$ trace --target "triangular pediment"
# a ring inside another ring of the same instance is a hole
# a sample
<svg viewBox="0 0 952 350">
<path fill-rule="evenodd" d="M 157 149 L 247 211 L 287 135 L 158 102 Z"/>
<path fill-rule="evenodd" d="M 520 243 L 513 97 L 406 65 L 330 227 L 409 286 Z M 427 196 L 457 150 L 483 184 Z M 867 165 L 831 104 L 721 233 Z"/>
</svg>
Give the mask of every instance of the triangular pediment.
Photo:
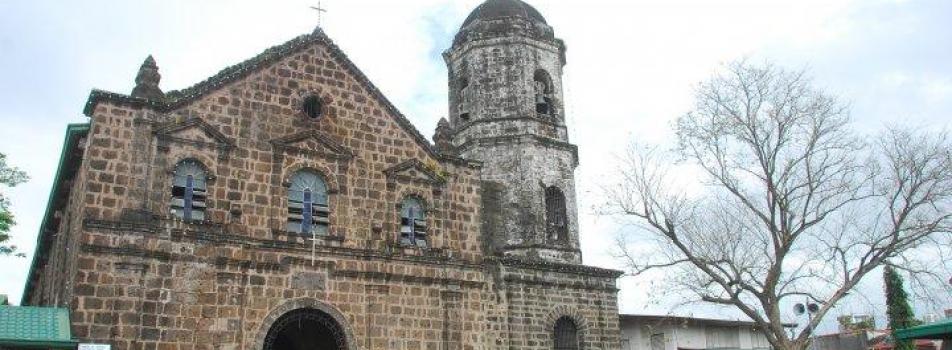
<svg viewBox="0 0 952 350">
<path fill-rule="evenodd" d="M 270 141 L 276 150 L 282 152 L 293 152 L 316 155 L 334 159 L 351 159 L 354 155 L 350 151 L 337 141 L 331 137 L 316 130 L 309 130 Z"/>
<path fill-rule="evenodd" d="M 207 145 L 212 145 L 220 147 L 231 147 L 235 144 L 217 129 L 198 118 L 191 118 L 180 121 L 171 123 L 161 126 L 154 131 L 159 138 L 186 142 Z"/>
<path fill-rule="evenodd" d="M 288 57 L 318 44 L 328 50 L 333 59 L 342 66 L 345 72 L 357 80 L 372 98 L 376 99 L 401 128 L 407 132 L 412 139 L 433 157 L 439 157 L 432 145 L 410 122 L 380 91 L 365 75 L 322 30 L 318 29 L 312 33 L 300 36 L 280 45 L 275 46 L 252 58 L 224 69 L 217 74 L 189 88 L 167 92 L 163 100 L 153 100 L 93 89 L 88 99 L 84 111 L 87 116 L 92 116 L 97 104 L 104 101 L 125 105 L 148 108 L 160 112 L 171 112 L 182 108 L 212 93 L 241 80 L 256 72 L 263 70 Z"/>
<path fill-rule="evenodd" d="M 431 185 L 441 185 L 445 183 L 443 176 L 437 173 L 438 169 L 432 169 L 420 161 L 415 159 L 403 162 L 385 170 L 384 171 L 388 179 L 402 181 L 423 183 Z"/>
</svg>

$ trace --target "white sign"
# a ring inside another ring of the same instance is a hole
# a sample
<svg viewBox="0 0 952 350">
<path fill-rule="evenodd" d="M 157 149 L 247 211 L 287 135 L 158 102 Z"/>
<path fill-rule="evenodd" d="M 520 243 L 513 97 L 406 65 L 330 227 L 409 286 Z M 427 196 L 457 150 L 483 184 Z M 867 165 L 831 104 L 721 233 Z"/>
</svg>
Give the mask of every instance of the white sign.
<svg viewBox="0 0 952 350">
<path fill-rule="evenodd" d="M 78 347 L 78 350 L 111 350 L 111 345 L 107 344 L 98 344 L 84 343 L 80 343 Z"/>
</svg>

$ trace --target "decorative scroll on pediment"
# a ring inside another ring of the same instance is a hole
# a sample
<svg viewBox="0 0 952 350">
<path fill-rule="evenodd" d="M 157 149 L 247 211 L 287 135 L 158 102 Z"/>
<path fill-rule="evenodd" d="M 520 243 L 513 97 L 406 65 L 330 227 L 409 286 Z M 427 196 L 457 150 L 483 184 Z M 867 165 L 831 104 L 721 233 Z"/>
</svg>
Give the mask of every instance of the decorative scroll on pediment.
<svg viewBox="0 0 952 350">
<path fill-rule="evenodd" d="M 154 132 L 157 138 L 162 141 L 190 144 L 201 147 L 206 147 L 217 148 L 223 150 L 227 150 L 234 147 L 234 142 L 217 129 L 198 118 L 190 118 L 185 120 L 164 125 L 158 127 Z"/>
<path fill-rule="evenodd" d="M 438 169 L 432 169 L 419 160 L 413 159 L 398 164 L 385 170 L 384 171 L 389 182 L 399 181 L 420 183 L 432 186 L 440 186 L 445 185 L 446 181 L 443 175 L 438 173 Z"/>
<path fill-rule="evenodd" d="M 297 153 L 313 155 L 336 160 L 349 160 L 355 157 L 353 153 L 332 138 L 316 130 L 309 130 L 270 141 L 277 152 L 290 153 Z"/>
</svg>

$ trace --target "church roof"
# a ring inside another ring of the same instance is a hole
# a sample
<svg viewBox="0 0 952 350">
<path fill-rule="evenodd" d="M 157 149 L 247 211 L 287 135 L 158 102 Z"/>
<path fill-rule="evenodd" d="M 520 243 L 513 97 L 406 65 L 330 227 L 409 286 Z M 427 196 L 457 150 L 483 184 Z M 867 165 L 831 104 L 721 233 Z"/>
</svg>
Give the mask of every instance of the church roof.
<svg viewBox="0 0 952 350">
<path fill-rule="evenodd" d="M 432 145 L 343 52 L 320 28 L 316 28 L 313 33 L 302 35 L 282 44 L 269 48 L 260 54 L 242 62 L 225 68 L 209 78 L 185 89 L 166 92 L 164 100 L 149 99 L 96 89 L 92 90 L 84 108 L 84 115 L 91 116 L 98 102 L 107 101 L 119 104 L 150 108 L 163 113 L 178 109 L 199 98 L 230 83 L 234 82 L 271 64 L 298 52 L 316 43 L 320 43 L 327 48 L 331 55 L 338 59 L 346 69 L 376 97 L 390 113 L 396 117 L 398 124 L 406 130 L 417 143 L 433 156 L 438 156 Z"/>
<path fill-rule="evenodd" d="M 75 348 L 77 343 L 71 336 L 68 310 L 64 308 L 32 307 L 19 306 L 0 306 L 0 347 L 25 348 L 29 347 L 42 348 L 71 349 Z"/>
<path fill-rule="evenodd" d="M 21 299 L 21 305 L 29 305 L 34 288 L 33 287 L 40 271 L 38 268 L 45 265 L 49 258 L 54 232 L 52 231 L 55 209 L 64 206 L 72 189 L 71 182 L 77 172 L 82 160 L 80 145 L 81 140 L 88 135 L 90 124 L 68 124 L 66 133 L 57 169 L 54 176 L 54 182 L 48 196 L 47 204 L 37 237 L 37 241 Z"/>
<path fill-rule="evenodd" d="M 475 8 L 466 19 L 461 27 L 465 27 L 477 20 L 489 20 L 500 19 L 510 17 L 517 17 L 546 24 L 546 20 L 536 9 L 524 2 L 519 0 L 488 0 Z"/>
<path fill-rule="evenodd" d="M 453 40 L 453 46 L 457 47 L 466 42 L 483 39 L 512 36 L 522 36 L 547 41 L 557 41 L 560 46 L 562 42 L 556 39 L 552 28 L 540 12 L 530 5 L 520 0 L 488 0 L 475 8 L 464 21 Z"/>
</svg>

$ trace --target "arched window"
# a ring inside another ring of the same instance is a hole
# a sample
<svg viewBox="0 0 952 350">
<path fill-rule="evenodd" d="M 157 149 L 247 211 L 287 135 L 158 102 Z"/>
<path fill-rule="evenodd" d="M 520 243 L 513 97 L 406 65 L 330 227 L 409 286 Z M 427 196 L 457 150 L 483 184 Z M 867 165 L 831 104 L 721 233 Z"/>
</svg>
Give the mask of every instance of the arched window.
<svg viewBox="0 0 952 350">
<path fill-rule="evenodd" d="M 578 330 L 576 324 L 571 318 L 564 316 L 557 320 L 554 329 L 554 350 L 578 350 L 579 348 Z"/>
<path fill-rule="evenodd" d="M 288 193 L 288 212 L 287 231 L 314 236 L 328 234 L 329 218 L 329 208 L 326 182 L 317 173 L 307 170 L 302 170 L 294 173 L 291 178 Z"/>
<path fill-rule="evenodd" d="M 207 174 L 203 165 L 191 159 L 181 161 L 177 164 L 174 170 L 172 188 L 172 197 L 170 207 L 172 215 L 186 221 L 201 221 L 205 220 L 206 203 L 207 194 L 206 190 L 207 182 Z"/>
<path fill-rule="evenodd" d="M 558 187 L 550 186 L 545 189 L 546 221 L 546 225 L 547 235 L 550 241 L 567 242 L 568 238 L 568 222 L 566 212 L 566 203 L 564 194 Z"/>
<path fill-rule="evenodd" d="M 535 107 L 538 115 L 550 116 L 554 115 L 554 110 L 552 101 L 553 89 L 551 78 L 547 72 L 539 68 L 534 74 Z"/>
<path fill-rule="evenodd" d="M 427 247 L 427 229 L 425 211 L 420 199 L 409 197 L 404 199 L 401 205 L 401 239 L 401 244 L 408 245 L 413 245 L 423 247 Z"/>
</svg>

